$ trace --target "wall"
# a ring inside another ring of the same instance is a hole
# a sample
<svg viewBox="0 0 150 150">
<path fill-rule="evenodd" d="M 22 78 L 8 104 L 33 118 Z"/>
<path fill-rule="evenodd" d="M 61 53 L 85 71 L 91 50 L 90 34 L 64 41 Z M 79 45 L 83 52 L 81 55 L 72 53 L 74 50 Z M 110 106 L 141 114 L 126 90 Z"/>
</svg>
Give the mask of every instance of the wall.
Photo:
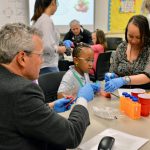
<svg viewBox="0 0 150 150">
<path fill-rule="evenodd" d="M 25 23 L 25 24 L 29 24 L 29 0 L 0 0 L 0 18 L 1 22 L 0 26 L 1 26 L 6 23 L 11 22 L 20 22 L 18 21 Z M 105 32 L 107 36 L 119 36 L 124 37 L 124 34 L 120 33 L 115 34 L 109 33 L 107 32 L 108 18 L 108 0 L 95 0 L 95 7 L 94 14 L 95 12 L 94 21 L 95 19 L 94 29 L 98 29 L 97 28 L 101 29 Z"/>
<path fill-rule="evenodd" d="M 107 32 L 108 15 L 108 0 L 95 0 L 95 23 L 94 27 L 95 29 L 99 28 L 101 29 L 105 32 Z"/>
<path fill-rule="evenodd" d="M 0 0 L 0 27 L 6 24 L 6 23 L 15 22 L 21 22 L 27 24 L 28 24 L 29 13 L 28 12 L 28 0 Z"/>
</svg>

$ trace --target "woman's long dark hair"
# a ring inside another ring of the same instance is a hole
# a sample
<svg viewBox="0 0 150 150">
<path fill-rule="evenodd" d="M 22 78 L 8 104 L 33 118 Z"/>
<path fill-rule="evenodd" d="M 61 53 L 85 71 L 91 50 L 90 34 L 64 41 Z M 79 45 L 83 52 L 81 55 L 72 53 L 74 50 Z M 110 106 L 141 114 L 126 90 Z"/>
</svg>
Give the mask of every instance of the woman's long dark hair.
<svg viewBox="0 0 150 150">
<path fill-rule="evenodd" d="M 149 24 L 147 18 L 145 16 L 141 15 L 135 15 L 130 18 L 128 23 L 126 27 L 125 34 L 125 38 L 128 43 L 127 35 L 128 29 L 128 25 L 131 23 L 138 27 L 140 32 L 141 39 L 144 45 L 148 43 L 149 42 L 150 34 Z"/>
<path fill-rule="evenodd" d="M 34 14 L 32 18 L 31 17 L 31 21 L 38 21 L 36 20 L 40 17 L 47 7 L 51 4 L 52 0 L 37 0 L 35 1 L 34 10 Z"/>
</svg>

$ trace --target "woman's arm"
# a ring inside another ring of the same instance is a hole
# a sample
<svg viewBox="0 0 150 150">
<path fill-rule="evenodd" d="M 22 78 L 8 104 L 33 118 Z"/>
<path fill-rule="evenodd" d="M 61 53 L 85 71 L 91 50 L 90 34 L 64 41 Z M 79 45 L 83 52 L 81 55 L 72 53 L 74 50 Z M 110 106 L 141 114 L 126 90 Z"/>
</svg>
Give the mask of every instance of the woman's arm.
<svg viewBox="0 0 150 150">
<path fill-rule="evenodd" d="M 130 84 L 135 85 L 145 84 L 150 83 L 150 54 L 148 51 L 147 55 L 149 55 L 148 60 L 143 59 L 143 61 L 146 61 L 146 63 L 143 71 L 140 71 L 139 74 L 137 70 L 137 75 L 132 75 L 130 76 L 131 82 Z"/>
<path fill-rule="evenodd" d="M 52 20 L 48 18 L 48 21 L 47 18 L 43 19 L 44 21 L 41 27 L 41 29 L 43 33 L 43 40 L 45 47 L 45 53 L 47 49 L 48 53 L 56 53 L 54 52 L 60 53 L 64 53 L 66 51 L 66 47 L 64 46 L 59 46 L 57 42 L 58 42 L 56 38 L 56 34 L 54 28 L 54 26 Z"/>
<path fill-rule="evenodd" d="M 137 75 L 133 75 L 129 76 L 131 80 L 130 84 L 133 85 L 137 85 L 150 83 L 150 78 L 144 74 L 139 74 Z"/>
</svg>

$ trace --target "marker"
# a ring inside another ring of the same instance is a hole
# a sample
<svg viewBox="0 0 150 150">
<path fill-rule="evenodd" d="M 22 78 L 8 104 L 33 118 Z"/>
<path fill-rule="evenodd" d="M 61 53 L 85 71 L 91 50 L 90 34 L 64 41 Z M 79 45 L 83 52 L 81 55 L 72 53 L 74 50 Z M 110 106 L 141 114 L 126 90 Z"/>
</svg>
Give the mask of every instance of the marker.
<svg viewBox="0 0 150 150">
<path fill-rule="evenodd" d="M 72 97 L 70 96 L 65 98 L 70 99 L 71 99 L 69 103 L 67 103 L 66 107 L 65 105 L 66 108 L 76 100 Z"/>
</svg>

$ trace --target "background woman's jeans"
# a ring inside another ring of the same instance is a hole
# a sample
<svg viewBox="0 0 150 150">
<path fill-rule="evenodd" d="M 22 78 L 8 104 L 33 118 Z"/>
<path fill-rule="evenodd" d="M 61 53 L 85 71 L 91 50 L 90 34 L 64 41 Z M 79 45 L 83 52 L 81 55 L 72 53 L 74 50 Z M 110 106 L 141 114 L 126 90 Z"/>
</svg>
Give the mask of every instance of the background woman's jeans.
<svg viewBox="0 0 150 150">
<path fill-rule="evenodd" d="M 40 69 L 40 75 L 43 74 L 51 72 L 59 72 L 59 68 L 57 67 L 47 67 Z"/>
</svg>

